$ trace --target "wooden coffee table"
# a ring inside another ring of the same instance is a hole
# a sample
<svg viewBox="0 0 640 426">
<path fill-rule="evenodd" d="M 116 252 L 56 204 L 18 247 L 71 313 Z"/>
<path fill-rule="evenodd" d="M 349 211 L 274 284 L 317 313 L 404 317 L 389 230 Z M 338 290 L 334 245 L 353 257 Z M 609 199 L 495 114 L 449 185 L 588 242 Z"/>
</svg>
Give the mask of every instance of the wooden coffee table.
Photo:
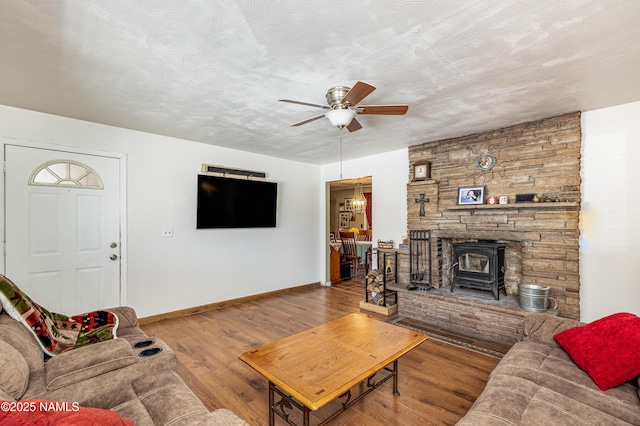
<svg viewBox="0 0 640 426">
<path fill-rule="evenodd" d="M 362 314 L 352 314 L 345 317 L 243 353 L 239 358 L 265 377 L 269 382 L 269 424 L 274 425 L 276 413 L 290 424 L 294 424 L 285 410 L 296 407 L 302 411 L 303 425 L 309 426 L 309 411 L 317 410 L 337 398 L 345 398 L 341 408 L 332 414 L 320 424 L 324 424 L 331 420 L 386 381 L 393 378 L 393 393 L 398 396 L 398 358 L 429 338 L 422 333 L 372 319 Z M 353 399 L 350 389 L 366 380 L 366 389 Z M 388 374 L 377 381 L 373 377 L 382 370 Z M 275 394 L 280 395 L 280 400 L 275 403 Z"/>
</svg>

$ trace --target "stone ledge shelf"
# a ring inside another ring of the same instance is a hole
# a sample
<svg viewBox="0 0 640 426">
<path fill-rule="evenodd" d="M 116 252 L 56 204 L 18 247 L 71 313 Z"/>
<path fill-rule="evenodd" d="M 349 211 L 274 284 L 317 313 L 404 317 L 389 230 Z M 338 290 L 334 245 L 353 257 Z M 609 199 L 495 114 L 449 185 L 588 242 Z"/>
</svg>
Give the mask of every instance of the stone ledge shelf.
<svg viewBox="0 0 640 426">
<path fill-rule="evenodd" d="M 521 203 L 499 204 L 486 204 L 464 205 L 458 205 L 446 207 L 447 210 L 465 210 L 488 209 L 509 209 L 532 208 L 542 209 L 549 208 L 549 209 L 556 208 L 569 208 L 580 207 L 580 202 L 541 202 L 535 203 L 531 202 L 529 203 Z"/>
</svg>

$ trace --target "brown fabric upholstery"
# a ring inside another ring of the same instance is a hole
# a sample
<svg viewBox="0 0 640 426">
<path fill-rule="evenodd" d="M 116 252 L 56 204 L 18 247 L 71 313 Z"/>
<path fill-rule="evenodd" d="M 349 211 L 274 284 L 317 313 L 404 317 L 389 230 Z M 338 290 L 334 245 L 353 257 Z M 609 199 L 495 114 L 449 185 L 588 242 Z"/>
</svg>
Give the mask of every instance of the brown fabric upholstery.
<svg viewBox="0 0 640 426">
<path fill-rule="evenodd" d="M 29 382 L 29 367 L 23 356 L 12 346 L 4 341 L 0 341 L 0 372 L 11 371 L 11 374 L 0 374 L 0 389 L 14 399 L 20 399 L 26 390 Z"/>
<path fill-rule="evenodd" d="M 46 363 L 46 385 L 48 390 L 56 390 L 111 371 L 117 370 L 138 362 L 128 341 L 121 339 L 116 339 L 89 345 L 81 351 L 75 350 L 65 353 L 63 357 L 56 356 Z"/>
<path fill-rule="evenodd" d="M 129 307 L 108 308 L 119 317 L 118 338 L 68 351 L 48 359 L 31 333 L 20 323 L 12 319 L 4 312 L 0 312 L 0 400 L 39 399 L 80 403 L 81 406 L 115 410 L 121 417 L 132 419 L 135 425 L 216 425 L 243 426 L 248 425 L 229 410 L 216 410 L 210 413 L 176 373 L 178 367 L 175 353 L 162 340 L 145 335 L 139 327 L 135 311 Z M 148 357 L 140 356 L 143 350 L 156 347 L 161 352 Z M 135 344 L 144 340 L 151 340 L 152 344 L 144 348 L 135 348 Z"/>
<path fill-rule="evenodd" d="M 136 425 L 143 424 L 188 424 L 188 420 L 206 415 L 208 411 L 194 393 L 190 391 L 179 376 L 174 371 L 163 371 L 156 374 L 137 378 L 131 382 L 131 388 L 136 397 L 112 408 L 123 417 L 131 419 Z M 181 413 L 177 418 L 175 412 Z"/>
<path fill-rule="evenodd" d="M 524 341 L 516 344 L 504 357 L 492 373 L 485 389 L 468 413 L 458 424 L 463 425 L 528 425 L 551 424 L 574 425 L 640 425 L 640 401 L 637 388 L 628 383 L 606 391 L 601 391 L 589 376 L 575 364 L 567 354 L 553 339 L 553 335 L 581 323 L 544 314 L 534 314 L 525 319 Z"/>
<path fill-rule="evenodd" d="M 0 389 L 0 400 L 11 401 L 11 402 L 15 401 L 15 398 L 14 398 L 10 395 Z"/>
<path fill-rule="evenodd" d="M 104 310 L 110 311 L 114 313 L 118 316 L 119 324 L 118 331 L 123 331 L 127 333 L 133 328 L 138 328 L 134 331 L 140 332 L 137 316 L 134 309 L 126 306 L 120 307 L 113 307 Z M 120 333 L 118 333 L 119 337 Z"/>
<path fill-rule="evenodd" d="M 529 341 L 535 341 L 547 344 L 553 344 L 553 336 L 567 329 L 581 325 L 580 321 L 544 314 L 533 314 L 528 317 L 524 324 L 523 339 Z"/>
<path fill-rule="evenodd" d="M 27 363 L 31 372 L 44 368 L 44 356 L 42 350 L 31 333 L 23 325 L 11 318 L 3 311 L 0 315 L 0 339 L 12 346 L 23 356 Z"/>
</svg>

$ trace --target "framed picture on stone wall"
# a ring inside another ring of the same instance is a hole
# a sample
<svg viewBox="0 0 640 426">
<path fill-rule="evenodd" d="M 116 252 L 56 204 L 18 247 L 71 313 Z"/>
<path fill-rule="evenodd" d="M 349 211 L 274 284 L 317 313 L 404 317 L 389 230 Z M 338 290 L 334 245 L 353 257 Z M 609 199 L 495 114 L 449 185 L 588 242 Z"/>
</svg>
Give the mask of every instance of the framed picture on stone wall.
<svg viewBox="0 0 640 426">
<path fill-rule="evenodd" d="M 467 205 L 484 204 L 485 192 L 485 186 L 467 186 L 463 187 L 459 187 L 458 192 L 457 205 Z"/>
</svg>

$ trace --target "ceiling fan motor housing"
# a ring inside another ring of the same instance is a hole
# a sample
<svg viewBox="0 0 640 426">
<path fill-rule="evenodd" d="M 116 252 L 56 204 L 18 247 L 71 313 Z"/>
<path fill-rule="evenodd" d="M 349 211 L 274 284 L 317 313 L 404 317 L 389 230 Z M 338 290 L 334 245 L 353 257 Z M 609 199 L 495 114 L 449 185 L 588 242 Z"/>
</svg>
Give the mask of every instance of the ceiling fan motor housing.
<svg viewBox="0 0 640 426">
<path fill-rule="evenodd" d="M 334 109 L 343 107 L 342 100 L 350 90 L 350 87 L 342 86 L 338 86 L 331 88 L 327 91 L 326 95 L 326 99 L 329 105 Z M 343 106 L 347 108 L 347 105 Z"/>
</svg>

